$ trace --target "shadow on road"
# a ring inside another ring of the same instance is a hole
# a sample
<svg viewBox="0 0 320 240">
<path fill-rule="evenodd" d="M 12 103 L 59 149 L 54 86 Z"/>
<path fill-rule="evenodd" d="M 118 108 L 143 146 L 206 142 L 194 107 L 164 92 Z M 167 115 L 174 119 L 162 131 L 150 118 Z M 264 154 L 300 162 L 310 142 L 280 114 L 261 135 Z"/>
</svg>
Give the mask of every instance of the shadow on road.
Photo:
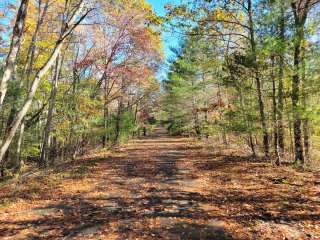
<svg viewBox="0 0 320 240">
<path fill-rule="evenodd" d="M 316 210 L 320 203 L 318 193 L 313 191 L 311 178 L 304 180 L 304 189 L 308 188 L 309 192 L 302 195 L 296 185 L 282 184 L 275 184 L 274 177 L 287 174 L 289 183 L 297 177 L 281 169 L 268 168 L 262 161 L 245 156 L 231 156 L 226 153 L 209 152 L 200 146 L 189 147 L 184 138 L 171 138 L 162 133 L 156 137 L 140 140 L 126 148 L 124 156 L 86 159 L 85 165 L 76 162 L 67 170 L 71 173 L 86 166 L 88 173 L 76 177 L 72 174 L 65 178 L 71 181 L 70 188 L 88 184 L 88 190 L 78 190 L 72 193 L 60 190 L 63 186 L 56 186 L 56 196 L 52 199 L 45 195 L 45 190 L 34 198 L 31 192 L 21 191 L 4 195 L 8 198 L 13 196 L 24 201 L 32 201 L 37 207 L 19 212 L 10 211 L 0 216 L 0 239 L 98 239 L 167 239 L 200 240 L 249 239 L 264 239 L 266 231 L 271 239 L 285 229 L 288 239 L 303 239 L 316 234 L 311 228 L 310 233 L 300 230 L 301 223 L 315 224 L 320 222 L 320 213 Z"/>
</svg>

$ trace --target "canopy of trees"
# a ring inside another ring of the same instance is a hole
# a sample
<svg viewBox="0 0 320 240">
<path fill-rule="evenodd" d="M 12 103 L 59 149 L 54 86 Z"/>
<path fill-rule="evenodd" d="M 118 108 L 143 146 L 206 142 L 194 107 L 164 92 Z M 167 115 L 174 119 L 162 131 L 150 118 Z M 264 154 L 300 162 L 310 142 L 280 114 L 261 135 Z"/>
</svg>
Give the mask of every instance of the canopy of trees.
<svg viewBox="0 0 320 240">
<path fill-rule="evenodd" d="M 20 170 L 24 159 L 37 159 L 38 165 L 46 167 L 58 158 L 76 157 L 90 147 L 95 147 L 102 144 L 106 147 L 120 142 L 138 133 L 150 113 L 151 105 L 159 89 L 159 84 L 156 80 L 157 69 L 163 58 L 159 27 L 161 20 L 153 11 L 150 5 L 143 0 L 128 1 L 122 0 L 113 1 L 59 0 L 23 0 L 16 3 L 1 3 L 0 26 L 1 35 L 0 114 L 0 128 L 1 136 L 0 163 L 3 175 L 6 169 Z"/>
<path fill-rule="evenodd" d="M 183 35 L 181 48 L 175 51 L 177 58 L 171 62 L 169 77 L 164 83 L 165 95 L 163 99 L 164 113 L 168 120 L 167 124 L 172 133 L 178 134 L 183 132 L 199 136 L 220 135 L 225 144 L 236 139 L 247 144 L 255 156 L 260 149 L 267 159 L 271 158 L 278 164 L 283 160 L 295 159 L 296 164 L 303 165 L 311 159 L 317 159 L 319 147 L 319 31 L 319 1 L 313 0 L 271 1 L 267 0 L 255 1 L 247 0 L 235 1 L 203 1 L 199 0 L 177 5 L 167 4 L 167 27 Z"/>
</svg>

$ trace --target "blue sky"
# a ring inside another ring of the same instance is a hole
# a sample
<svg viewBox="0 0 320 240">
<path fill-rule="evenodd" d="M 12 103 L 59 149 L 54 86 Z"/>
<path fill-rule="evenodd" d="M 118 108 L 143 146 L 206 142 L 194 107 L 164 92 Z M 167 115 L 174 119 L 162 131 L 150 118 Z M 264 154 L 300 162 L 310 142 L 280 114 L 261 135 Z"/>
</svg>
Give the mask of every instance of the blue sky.
<svg viewBox="0 0 320 240">
<path fill-rule="evenodd" d="M 174 58 L 174 54 L 171 52 L 170 47 L 178 47 L 179 45 L 179 36 L 172 34 L 174 33 L 168 32 L 164 32 L 162 37 L 166 59 L 167 60 Z M 164 6 L 168 3 L 172 3 L 173 4 L 178 2 L 178 0 L 147 0 L 153 7 L 154 11 L 160 16 L 164 16 L 165 12 Z M 167 64 L 165 64 L 162 68 L 159 75 L 160 80 L 166 77 L 167 68 Z"/>
</svg>

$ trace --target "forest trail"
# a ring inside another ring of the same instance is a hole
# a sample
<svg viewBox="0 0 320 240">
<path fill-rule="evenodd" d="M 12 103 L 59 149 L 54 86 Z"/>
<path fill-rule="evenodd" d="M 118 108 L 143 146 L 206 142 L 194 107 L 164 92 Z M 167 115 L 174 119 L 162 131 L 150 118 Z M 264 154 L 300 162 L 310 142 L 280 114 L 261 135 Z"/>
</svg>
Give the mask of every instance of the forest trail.
<svg viewBox="0 0 320 240">
<path fill-rule="evenodd" d="M 97 153 L 71 164 L 67 164 L 47 173 L 26 178 L 20 187 L 11 185 L 1 187 L 0 196 L 3 201 L 0 210 L 0 239 L 174 239 L 209 240 L 244 239 L 320 239 L 320 183 L 312 173 L 300 173 L 288 167 L 274 168 L 264 162 L 252 159 L 245 154 L 234 150 L 217 147 L 209 149 L 191 139 L 178 137 L 169 137 L 163 129 L 158 128 L 153 136 L 131 142 L 110 156 L 106 153 Z"/>
</svg>

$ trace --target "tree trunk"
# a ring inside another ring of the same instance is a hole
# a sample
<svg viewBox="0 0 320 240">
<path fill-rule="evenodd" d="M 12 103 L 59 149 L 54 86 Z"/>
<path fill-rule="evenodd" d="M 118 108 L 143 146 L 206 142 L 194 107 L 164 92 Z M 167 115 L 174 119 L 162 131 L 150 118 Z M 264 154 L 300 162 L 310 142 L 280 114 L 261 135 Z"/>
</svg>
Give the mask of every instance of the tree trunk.
<svg viewBox="0 0 320 240">
<path fill-rule="evenodd" d="M 44 9 L 42 15 L 39 11 L 39 16 L 40 16 L 37 22 L 37 24 L 34 34 L 33 32 L 32 40 L 28 49 L 26 62 L 22 71 L 19 86 L 19 91 L 22 91 L 22 89 L 24 85 L 24 80 L 26 76 L 27 78 L 27 90 L 29 90 L 29 82 L 31 74 L 33 70 L 35 53 L 36 47 L 36 43 L 38 36 L 39 31 L 42 24 L 47 11 L 48 5 L 48 1 L 47 1 Z M 20 94 L 15 94 L 13 97 L 13 105 L 10 112 L 7 123 L 5 131 L 5 133 L 8 133 L 14 117 L 17 112 L 17 107 L 19 99 Z M 21 128 L 22 132 L 20 130 L 20 133 L 17 146 L 17 154 L 14 160 L 18 159 L 19 158 L 21 145 L 19 143 L 21 137 L 22 139 L 21 133 L 24 134 L 24 123 L 22 120 L 22 124 Z"/>
<path fill-rule="evenodd" d="M 293 129 L 294 135 L 295 157 L 295 164 L 300 165 L 304 165 L 304 156 L 302 142 L 302 138 L 301 123 L 302 123 L 300 111 L 299 112 L 300 106 L 299 107 L 300 99 L 300 81 L 301 59 L 302 61 L 301 52 L 302 42 L 304 38 L 304 26 L 305 20 L 301 19 L 300 6 L 296 6 L 297 3 L 292 3 L 292 7 L 293 9 L 295 22 L 294 23 L 295 30 L 294 51 L 294 71 L 292 79 L 292 91 L 291 95 L 292 99 L 293 115 Z"/>
<path fill-rule="evenodd" d="M 280 3 L 280 7 L 281 13 L 279 24 L 280 36 L 279 34 L 280 41 L 281 47 L 280 45 L 279 62 L 278 93 L 278 103 L 277 118 L 277 122 L 278 140 L 279 154 L 280 158 L 282 158 L 284 154 L 285 149 L 284 138 L 284 126 L 283 122 L 284 102 L 284 88 L 283 84 L 284 78 L 284 70 L 285 64 L 284 60 L 285 48 L 285 17 L 284 8 L 282 3 Z"/>
<path fill-rule="evenodd" d="M 29 47 L 28 49 L 26 61 L 21 74 L 20 85 L 20 90 L 22 89 L 24 82 L 26 76 L 27 80 L 27 90 L 29 90 L 30 81 L 30 77 L 33 70 L 35 54 L 36 46 L 36 44 L 41 25 L 43 24 L 48 8 L 49 4 L 49 0 L 46 0 L 44 8 L 41 14 L 40 5 L 39 8 L 39 17 L 37 23 L 36 28 L 32 36 L 31 42 Z M 21 151 L 23 140 L 26 125 L 23 118 L 20 128 L 15 158 L 17 170 L 19 172 L 23 164 L 23 160 L 21 158 Z M 11 110 L 15 113 L 18 112 L 16 108 L 19 95 L 18 97 L 17 93 L 14 97 L 15 98 L 14 103 L 14 105 Z M 8 131 L 12 123 L 11 121 L 7 126 Z"/>
<path fill-rule="evenodd" d="M 304 144 L 304 149 L 305 159 L 307 162 L 310 158 L 310 126 L 309 121 L 308 119 L 304 119 L 303 122 L 303 128 Z"/>
<path fill-rule="evenodd" d="M 200 139 L 201 137 L 201 131 L 199 121 L 199 115 L 197 109 L 196 97 L 194 92 L 194 88 L 195 82 L 194 84 L 194 80 L 192 77 L 192 83 L 191 81 L 192 87 L 192 102 L 193 122 L 193 127 L 197 137 L 198 138 Z"/>
<path fill-rule="evenodd" d="M 294 143 L 293 130 L 293 126 L 292 119 L 290 119 L 290 115 L 288 113 L 287 118 L 288 125 L 289 131 L 289 138 L 290 142 L 289 147 L 289 153 L 290 153 L 292 158 L 294 158 Z M 286 100 L 286 106 L 288 106 L 288 102 Z"/>
<path fill-rule="evenodd" d="M 20 47 L 22 41 L 22 37 L 24 29 L 27 12 L 28 8 L 29 0 L 22 0 L 18 11 L 16 20 L 15 25 L 13 30 L 13 34 L 8 55 L 6 59 L 5 67 L 4 68 L 4 72 L 0 82 L 0 110 L 1 110 L 7 91 L 7 87 L 8 81 L 9 81 L 14 70 L 14 67 L 15 63 Z"/>
<path fill-rule="evenodd" d="M 304 155 L 306 161 L 310 158 L 310 127 L 309 119 L 307 111 L 308 99 L 308 94 L 306 88 L 307 84 L 306 73 L 306 68 L 305 53 L 305 49 L 306 48 L 302 47 L 302 80 L 302 105 L 304 116 L 302 124 L 303 133 L 303 137 Z"/>
<path fill-rule="evenodd" d="M 223 112 L 219 109 L 220 124 L 222 125 L 222 137 L 223 143 L 226 147 L 228 144 L 227 133 L 224 121 L 223 120 Z M 221 87 L 219 83 L 218 84 L 218 91 L 217 95 L 219 103 L 220 102 L 222 102 L 222 100 Z M 207 126 L 209 125 L 207 113 L 206 111 L 205 120 Z M 206 132 L 206 138 L 210 137 L 209 136 L 208 132 L 207 134 Z"/>
<path fill-rule="evenodd" d="M 267 127 L 267 123 L 265 113 L 265 108 L 263 100 L 261 82 L 259 74 L 259 68 L 257 60 L 256 45 L 254 33 L 254 28 L 252 12 L 252 1 L 248 0 L 248 10 L 250 34 L 250 41 L 252 54 L 252 58 L 254 66 L 255 78 L 257 90 L 258 103 L 259 105 L 260 118 L 263 134 L 263 143 L 265 156 L 268 160 L 269 156 L 269 136 Z"/>
<path fill-rule="evenodd" d="M 254 157 L 256 157 L 255 145 L 253 139 L 251 132 L 248 137 L 249 139 L 248 138 L 249 142 L 249 145 L 251 149 L 253 156 Z"/>
<path fill-rule="evenodd" d="M 277 105 L 276 94 L 277 94 L 276 90 L 276 86 L 274 70 L 274 56 L 271 57 L 272 65 L 271 75 L 272 85 L 272 100 L 273 112 L 272 116 L 273 124 L 273 140 L 275 160 L 276 165 L 280 165 L 280 159 L 278 149 L 278 140 L 277 121 Z"/>
<path fill-rule="evenodd" d="M 244 120 L 246 124 L 246 129 L 249 130 L 250 130 L 248 134 L 248 141 L 247 141 L 250 148 L 251 148 L 253 157 L 256 157 L 256 153 L 255 146 L 253 139 L 252 132 L 250 124 L 250 119 L 249 121 L 248 115 L 245 109 L 245 105 L 243 97 L 243 95 L 242 91 L 241 86 L 237 86 L 237 88 L 239 95 L 241 109 L 244 115 Z"/>
<path fill-rule="evenodd" d="M 301 42 L 297 40 L 294 51 L 294 74 L 292 80 L 292 97 L 293 115 L 294 119 L 293 120 L 294 142 L 295 150 L 295 163 L 299 165 L 303 165 L 304 163 L 304 159 L 302 142 L 301 121 L 301 117 L 299 111 L 300 88 L 300 79 L 299 75 L 300 67 L 300 52 Z"/>
<path fill-rule="evenodd" d="M 84 4 L 82 2 L 76 12 L 67 24 L 68 28 L 64 32 L 57 42 L 55 47 L 51 55 L 44 65 L 39 69 L 35 75 L 34 80 L 31 85 L 31 87 L 23 104 L 21 108 L 17 113 L 10 127 L 10 130 L 3 138 L 0 149 L 0 165 L 4 164 L 3 163 L 3 159 L 21 122 L 27 113 L 31 105 L 36 92 L 42 78 L 44 76 L 54 63 L 56 59 L 59 54 L 62 47 L 65 39 L 69 36 L 76 26 L 87 16 L 88 12 L 78 19 L 78 14 L 82 11 Z"/>
<path fill-rule="evenodd" d="M 51 145 L 50 149 L 49 158 L 50 163 L 48 163 L 52 166 L 54 166 L 55 162 L 55 160 L 59 154 L 58 151 L 57 142 L 57 138 L 54 136 L 53 136 L 51 141 Z"/>
<path fill-rule="evenodd" d="M 48 163 L 48 159 L 50 151 L 50 146 L 49 141 L 51 132 L 53 115 L 55 106 L 56 96 L 59 78 L 60 76 L 60 71 L 62 63 L 62 61 L 58 55 L 56 62 L 54 73 L 54 76 L 52 82 L 52 87 L 49 100 L 49 104 L 47 118 L 46 123 L 43 134 L 43 140 L 40 157 L 39 164 L 40 167 L 47 167 Z"/>
<path fill-rule="evenodd" d="M 201 132 L 199 123 L 199 119 L 198 112 L 196 111 L 194 111 L 194 129 L 197 137 L 200 138 L 201 138 Z"/>
<path fill-rule="evenodd" d="M 38 18 L 36 27 L 34 32 L 32 36 L 31 42 L 27 53 L 27 58 L 25 63 L 23 69 L 21 76 L 21 82 L 23 82 L 26 75 L 27 79 L 27 89 L 29 89 L 30 79 L 31 73 L 33 72 L 34 62 L 36 47 L 36 43 L 38 39 L 39 34 L 41 25 L 42 25 L 45 19 L 49 5 L 49 0 L 46 0 L 46 2 L 43 10 L 42 13 L 39 5 L 39 16 Z"/>
<path fill-rule="evenodd" d="M 20 130 L 17 144 L 16 159 L 16 168 L 18 172 L 20 171 L 24 163 L 22 158 L 21 157 L 21 152 L 23 141 L 25 129 L 25 124 L 23 120 L 20 127 Z"/>
<path fill-rule="evenodd" d="M 104 108 L 104 129 L 103 144 L 104 149 L 107 145 L 110 139 L 109 138 L 109 108 L 107 103 Z"/>
<path fill-rule="evenodd" d="M 118 108 L 116 121 L 115 132 L 115 136 L 114 143 L 115 145 L 118 144 L 120 135 L 121 127 L 122 110 L 123 105 L 122 98 L 121 96 L 120 99 L 118 101 Z"/>
<path fill-rule="evenodd" d="M 301 126 L 302 122 L 300 110 L 300 100 L 301 95 L 300 88 L 300 74 L 302 69 L 302 65 L 304 61 L 303 47 L 303 43 L 305 36 L 304 28 L 306 21 L 308 13 L 312 5 L 313 1 L 308 0 L 306 1 L 292 1 L 291 4 L 292 10 L 294 17 L 294 26 L 295 30 L 294 34 L 294 73 L 292 79 L 292 98 L 294 129 L 295 159 L 295 164 L 302 166 L 305 162 L 302 141 L 302 135 Z M 308 149 L 309 148 L 309 144 L 307 144 Z"/>
<path fill-rule="evenodd" d="M 106 147 L 109 140 L 109 133 L 108 135 L 109 127 L 109 109 L 108 102 L 109 82 L 107 78 L 105 78 L 104 81 L 105 81 L 104 86 L 104 128 L 103 141 L 103 145 L 104 149 Z"/>
<path fill-rule="evenodd" d="M 134 112 L 134 125 L 137 126 L 138 126 L 138 121 L 137 123 L 138 117 L 138 111 L 139 103 L 138 101 L 135 105 Z M 134 131 L 133 132 L 132 137 L 135 137 L 138 133 L 136 132 L 140 130 L 139 129 Z"/>
</svg>

